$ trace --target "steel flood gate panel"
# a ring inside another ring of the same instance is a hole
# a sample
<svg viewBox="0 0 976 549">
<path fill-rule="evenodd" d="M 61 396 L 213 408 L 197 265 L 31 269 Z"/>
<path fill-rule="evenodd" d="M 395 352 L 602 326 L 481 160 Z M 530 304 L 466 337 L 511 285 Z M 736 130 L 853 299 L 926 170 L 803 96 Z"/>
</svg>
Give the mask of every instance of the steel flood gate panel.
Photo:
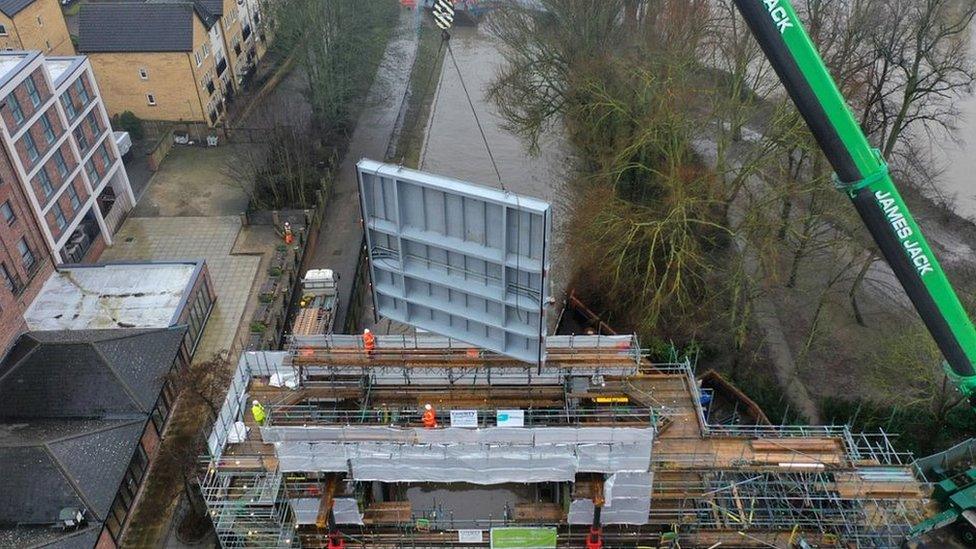
<svg viewBox="0 0 976 549">
<path fill-rule="evenodd" d="M 548 297 L 549 239 L 551 227 L 551 208 L 547 202 L 501 190 L 370 160 L 364 158 L 357 165 L 361 204 L 375 308 L 381 316 L 530 363 L 544 363 L 546 315 Z"/>
</svg>

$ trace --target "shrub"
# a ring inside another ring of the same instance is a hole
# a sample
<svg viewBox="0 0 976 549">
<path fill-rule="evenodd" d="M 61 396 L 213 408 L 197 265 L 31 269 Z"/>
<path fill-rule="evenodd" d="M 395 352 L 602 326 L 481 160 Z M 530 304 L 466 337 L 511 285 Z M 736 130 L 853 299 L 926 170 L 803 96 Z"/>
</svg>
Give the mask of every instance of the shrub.
<svg viewBox="0 0 976 549">
<path fill-rule="evenodd" d="M 141 119 L 138 118 L 135 114 L 130 111 L 126 111 L 113 117 L 113 125 L 120 130 L 128 132 L 133 139 L 140 140 L 144 138 L 144 131 Z"/>
</svg>

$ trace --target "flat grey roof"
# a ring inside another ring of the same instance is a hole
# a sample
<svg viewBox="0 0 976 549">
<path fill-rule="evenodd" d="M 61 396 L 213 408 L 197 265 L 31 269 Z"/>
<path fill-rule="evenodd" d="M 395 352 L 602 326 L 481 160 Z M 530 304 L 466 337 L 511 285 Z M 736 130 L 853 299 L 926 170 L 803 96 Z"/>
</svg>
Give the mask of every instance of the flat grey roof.
<svg viewBox="0 0 976 549">
<path fill-rule="evenodd" d="M 114 264 L 64 267 L 52 274 L 24 315 L 29 330 L 80 330 L 130 328 L 160 328 L 175 324 L 184 301 L 202 269 L 202 262 Z"/>
</svg>

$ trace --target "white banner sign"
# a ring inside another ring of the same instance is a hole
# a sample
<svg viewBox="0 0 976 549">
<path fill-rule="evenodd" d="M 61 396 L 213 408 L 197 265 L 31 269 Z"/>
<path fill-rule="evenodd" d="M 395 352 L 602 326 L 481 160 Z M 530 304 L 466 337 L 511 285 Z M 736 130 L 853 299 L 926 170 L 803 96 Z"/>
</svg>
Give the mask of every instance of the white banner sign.
<svg viewBox="0 0 976 549">
<path fill-rule="evenodd" d="M 483 530 L 473 530 L 469 529 L 467 530 L 458 530 L 458 543 L 483 543 Z"/>
<path fill-rule="evenodd" d="M 450 423 L 451 427 L 474 428 L 478 427 L 478 418 L 476 410 L 450 410 Z"/>
<path fill-rule="evenodd" d="M 524 410 L 497 410 L 496 421 L 497 426 L 502 427 L 524 427 Z"/>
</svg>

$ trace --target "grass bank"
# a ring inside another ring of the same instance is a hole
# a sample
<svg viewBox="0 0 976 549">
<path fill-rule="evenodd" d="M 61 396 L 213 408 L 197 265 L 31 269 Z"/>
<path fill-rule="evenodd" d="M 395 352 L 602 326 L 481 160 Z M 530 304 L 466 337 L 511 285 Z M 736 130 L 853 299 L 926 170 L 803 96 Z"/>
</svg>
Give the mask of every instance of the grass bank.
<svg viewBox="0 0 976 549">
<path fill-rule="evenodd" d="M 420 156 L 425 138 L 428 122 L 432 113 L 433 102 L 440 78 L 446 49 L 442 47 L 442 33 L 426 21 L 421 25 L 418 49 L 411 75 L 407 97 L 406 113 L 399 131 L 393 159 L 404 166 L 419 168 Z"/>
</svg>

